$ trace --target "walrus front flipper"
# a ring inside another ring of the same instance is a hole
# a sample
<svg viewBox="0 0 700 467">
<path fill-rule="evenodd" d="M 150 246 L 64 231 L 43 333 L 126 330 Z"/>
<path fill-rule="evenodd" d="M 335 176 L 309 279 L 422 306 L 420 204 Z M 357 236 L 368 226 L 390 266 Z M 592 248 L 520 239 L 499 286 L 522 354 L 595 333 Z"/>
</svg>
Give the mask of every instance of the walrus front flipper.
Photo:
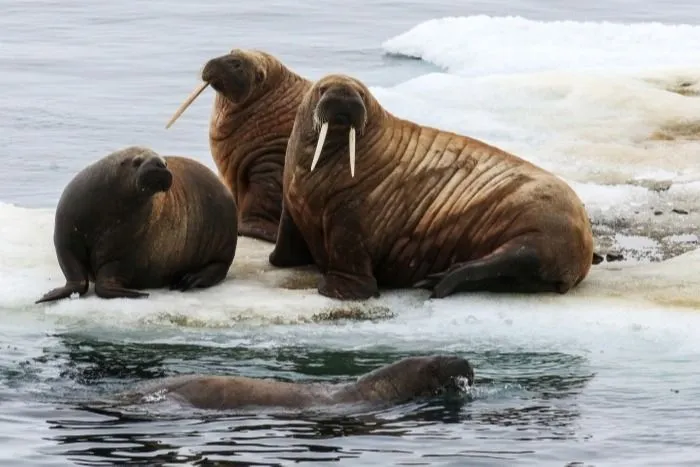
<svg viewBox="0 0 700 467">
<path fill-rule="evenodd" d="M 275 243 L 278 231 L 278 226 L 273 223 L 264 221 L 253 221 L 248 219 L 244 219 L 240 221 L 238 229 L 238 235 L 247 237 L 254 238 L 272 243 Z"/>
<path fill-rule="evenodd" d="M 332 212 L 333 214 L 324 216 L 323 228 L 326 234 L 326 243 L 328 251 L 328 267 L 320 281 L 317 292 L 327 297 L 345 300 L 363 300 L 380 295 L 376 279 L 373 274 L 371 258 L 367 252 L 363 238 L 362 228 L 356 218 L 356 214 L 343 209 Z"/>
<path fill-rule="evenodd" d="M 269 257 L 269 261 L 273 266 L 281 268 L 302 266 L 314 264 L 314 260 L 312 256 L 305 240 L 287 210 L 283 203 L 282 211 L 275 246 Z"/>
<path fill-rule="evenodd" d="M 87 253 L 82 242 L 76 239 L 74 235 L 63 236 L 60 223 L 55 231 L 54 237 L 55 247 L 58 261 L 62 272 L 66 279 L 66 284 L 62 287 L 56 288 L 43 295 L 36 303 L 48 302 L 68 298 L 74 293 L 78 293 L 81 296 L 87 292 L 89 287 L 88 273 L 85 265 L 87 264 Z"/>
<path fill-rule="evenodd" d="M 123 287 L 115 277 L 107 272 L 114 268 L 115 263 L 111 263 L 108 267 L 102 267 L 99 271 L 95 281 L 95 291 L 96 295 L 104 299 L 119 298 L 144 298 L 150 295 L 147 293 Z"/>
<path fill-rule="evenodd" d="M 195 288 L 207 288 L 216 285 L 225 279 L 229 269 L 229 264 L 221 262 L 212 263 L 197 271 L 185 274 L 172 284 L 170 289 L 184 291 Z"/>
<path fill-rule="evenodd" d="M 418 288 L 432 288 L 431 298 L 443 298 L 457 292 L 462 291 L 537 292 L 550 292 L 559 291 L 559 284 L 541 279 L 540 274 L 540 260 L 534 249 L 524 245 L 520 242 L 514 242 L 502 246 L 492 253 L 482 258 L 462 263 L 455 263 L 446 271 L 429 276 L 413 285 Z"/>
<path fill-rule="evenodd" d="M 150 295 L 147 293 L 122 287 L 112 283 L 98 282 L 95 283 L 95 291 L 96 295 L 104 299 L 119 298 L 145 298 Z"/>
<path fill-rule="evenodd" d="M 81 296 L 86 293 L 89 285 L 87 281 L 83 282 L 67 282 L 65 286 L 53 289 L 45 294 L 35 302 L 35 304 L 69 298 L 73 293 L 77 293 Z"/>
<path fill-rule="evenodd" d="M 239 206 L 239 217 L 238 234 L 274 243 L 277 237 L 282 208 L 282 177 L 285 145 L 277 150 L 257 157 L 250 163 L 247 173 L 248 184 Z"/>
</svg>

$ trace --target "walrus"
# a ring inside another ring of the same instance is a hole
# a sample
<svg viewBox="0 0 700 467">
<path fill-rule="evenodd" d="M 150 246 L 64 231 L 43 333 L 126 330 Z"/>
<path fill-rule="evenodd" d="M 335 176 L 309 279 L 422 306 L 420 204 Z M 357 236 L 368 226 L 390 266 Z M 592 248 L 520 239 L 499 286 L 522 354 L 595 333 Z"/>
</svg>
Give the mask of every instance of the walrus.
<svg viewBox="0 0 700 467">
<path fill-rule="evenodd" d="M 56 209 L 53 241 L 59 264 L 67 283 L 45 294 L 36 303 L 59 300 L 77 293 L 82 296 L 87 292 L 90 281 L 94 282 L 96 295 L 103 298 L 138 298 L 150 295 L 137 289 L 169 287 L 181 291 L 197 288 L 206 288 L 220 283 L 226 276 L 234 257 L 237 243 L 236 224 L 236 206 L 232 195 L 211 170 L 199 162 L 186 158 L 174 156 L 163 157 L 147 147 L 130 146 L 112 153 L 82 169 L 65 187 Z"/>
<path fill-rule="evenodd" d="M 170 127 L 207 86 L 211 86 L 216 92 L 209 127 L 209 141 L 211 153 L 222 179 L 233 193 L 239 210 L 238 229 L 239 235 L 275 242 L 282 207 L 282 177 L 286 146 L 293 126 L 296 110 L 304 94 L 311 87 L 311 82 L 291 70 L 275 57 L 262 51 L 234 49 L 228 54 L 210 59 L 204 66 L 200 77 L 203 81 L 181 105 L 166 126 Z"/>
<path fill-rule="evenodd" d="M 458 392 L 460 388 L 460 378 L 466 379 L 468 386 L 473 386 L 474 371 L 467 359 L 446 355 L 408 357 L 374 370 L 349 383 L 293 383 L 270 379 L 253 378 L 240 376 L 222 376 L 188 375 L 163 378 L 145 383 L 131 391 L 119 394 L 115 397 L 120 403 L 137 404 L 152 400 L 171 400 L 184 405 L 200 409 L 225 410 L 255 406 L 301 408 L 362 402 L 371 403 L 402 403 L 415 398 L 432 396 L 450 392 Z"/>
<path fill-rule="evenodd" d="M 287 149 L 283 181 L 283 208 L 276 244 L 268 259 L 276 268 L 316 264 L 322 273 L 317 292 L 330 298 L 359 300 L 379 296 L 379 287 L 396 288 L 420 287 L 431 290 L 431 299 L 467 291 L 521 292 L 525 293 L 554 292 L 564 293 L 584 279 L 591 266 L 593 255 L 592 229 L 582 201 L 563 180 L 523 159 L 478 140 L 398 118 L 382 107 L 364 83 L 348 75 L 330 74 L 315 82 L 300 103 Z"/>
</svg>

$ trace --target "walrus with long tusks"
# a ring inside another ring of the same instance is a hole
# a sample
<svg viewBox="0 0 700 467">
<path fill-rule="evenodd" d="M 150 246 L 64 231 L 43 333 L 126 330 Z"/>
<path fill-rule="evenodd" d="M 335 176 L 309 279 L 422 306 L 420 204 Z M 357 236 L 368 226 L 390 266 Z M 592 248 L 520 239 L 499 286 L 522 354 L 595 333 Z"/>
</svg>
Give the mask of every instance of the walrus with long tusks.
<svg viewBox="0 0 700 467">
<path fill-rule="evenodd" d="M 472 138 L 399 119 L 383 108 L 363 83 L 349 76 L 335 74 L 323 77 L 310 88 L 299 108 L 286 154 L 283 184 L 283 208 L 277 241 L 268 261 L 277 268 L 316 263 L 323 274 L 317 290 L 325 296 L 341 299 L 365 299 L 379 295 L 379 287 L 400 288 L 413 286 L 432 289 L 431 297 L 438 298 L 462 291 L 566 292 L 586 278 L 593 259 L 593 237 L 587 213 L 575 192 L 562 179 L 516 156 Z"/>
<path fill-rule="evenodd" d="M 286 145 L 293 126 L 296 110 L 304 94 L 311 87 L 311 82 L 295 73 L 270 54 L 261 51 L 233 49 L 230 53 L 210 60 L 205 64 L 201 76 L 202 82 L 183 103 L 165 127 L 170 127 L 206 87 L 211 86 L 216 92 L 210 121 L 209 134 L 210 150 L 221 177 L 234 195 L 239 210 L 238 231 L 240 235 L 275 242 L 282 205 L 282 177 Z"/>
<path fill-rule="evenodd" d="M 461 389 L 460 379 L 466 380 L 468 386 L 473 385 L 474 371 L 467 359 L 446 355 L 409 357 L 379 368 L 350 383 L 342 384 L 312 383 L 295 383 L 238 376 L 214 376 L 192 375 L 169 377 L 144 384 L 132 391 L 120 394 L 115 398 L 122 403 L 132 404 L 165 398 L 201 409 L 212 409 L 223 410 L 241 408 L 248 406 L 271 406 L 293 408 L 300 408 L 361 402 L 372 403 L 401 403 L 416 398 L 434 396 L 444 392 L 457 392 Z"/>
<path fill-rule="evenodd" d="M 102 298 L 138 298 L 150 295 L 135 289 L 170 287 L 182 291 L 213 286 L 224 280 L 233 261 L 237 244 L 236 221 L 236 205 L 230 192 L 210 169 L 197 161 L 180 157 L 162 157 L 146 147 L 132 146 L 117 151 L 84 168 L 69 182 L 62 194 L 55 213 L 54 244 L 60 267 L 66 279 L 66 284 L 45 294 L 36 303 L 47 302 L 67 298 L 74 293 L 85 295 L 92 280 L 95 284 L 95 293 Z"/>
</svg>

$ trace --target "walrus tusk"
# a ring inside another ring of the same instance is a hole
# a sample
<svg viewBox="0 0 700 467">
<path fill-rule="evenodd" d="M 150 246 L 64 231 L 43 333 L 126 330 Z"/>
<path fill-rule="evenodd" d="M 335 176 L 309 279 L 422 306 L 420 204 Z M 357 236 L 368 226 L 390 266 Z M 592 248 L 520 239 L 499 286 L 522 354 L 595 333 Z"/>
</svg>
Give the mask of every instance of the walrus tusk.
<svg viewBox="0 0 700 467">
<path fill-rule="evenodd" d="M 356 131 L 354 127 L 351 127 L 349 133 L 349 151 L 350 167 L 351 175 L 354 179 L 355 167 L 355 151 L 356 135 Z"/>
<path fill-rule="evenodd" d="M 328 122 L 324 122 L 321 127 L 317 144 L 314 156 L 312 162 L 310 171 L 313 171 L 319 159 L 321 154 L 323 145 L 325 141 L 328 128 Z"/>
<path fill-rule="evenodd" d="M 167 123 L 165 128 L 168 129 L 182 114 L 192 103 L 206 88 L 210 83 L 204 82 L 195 88 L 195 89 L 188 97 L 180 106 L 176 111 L 168 123 Z"/>
</svg>

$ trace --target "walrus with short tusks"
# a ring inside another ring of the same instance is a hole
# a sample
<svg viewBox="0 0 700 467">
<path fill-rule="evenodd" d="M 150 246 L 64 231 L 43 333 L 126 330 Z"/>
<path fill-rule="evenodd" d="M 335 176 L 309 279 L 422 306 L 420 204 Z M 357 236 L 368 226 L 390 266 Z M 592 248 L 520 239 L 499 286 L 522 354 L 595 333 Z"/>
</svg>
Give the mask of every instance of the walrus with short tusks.
<svg viewBox="0 0 700 467">
<path fill-rule="evenodd" d="M 413 286 L 432 289 L 431 298 L 441 298 L 461 291 L 534 292 L 556 291 L 563 294 L 582 281 L 590 269 L 593 256 L 593 238 L 588 216 L 580 199 L 570 187 L 558 177 L 514 155 L 472 138 L 399 119 L 383 108 L 363 83 L 347 75 L 326 75 L 311 87 L 299 108 L 286 153 L 283 187 L 283 209 L 277 241 L 268 261 L 277 268 L 316 263 L 323 274 L 317 290 L 323 295 L 340 299 L 365 299 L 379 295 L 378 287 L 401 288 Z"/>
<path fill-rule="evenodd" d="M 210 121 L 209 134 L 210 151 L 222 178 L 234 195 L 239 211 L 238 234 L 271 242 L 275 242 L 282 206 L 282 177 L 286 147 L 293 125 L 297 107 L 312 82 L 296 74 L 275 57 L 262 51 L 233 49 L 230 53 L 210 60 L 206 63 L 201 74 L 202 84 L 198 86 L 177 110 L 166 126 L 170 127 L 206 87 L 211 86 L 216 92 Z"/>
<path fill-rule="evenodd" d="M 442 393 L 457 392 L 463 387 L 459 379 L 466 380 L 468 387 L 473 385 L 474 371 L 470 363 L 464 358 L 445 355 L 408 357 L 365 374 L 352 383 L 340 384 L 316 383 L 295 383 L 238 376 L 214 376 L 192 375 L 170 377 L 146 383 L 136 389 L 116 396 L 120 403 L 135 404 L 166 399 L 201 409 L 227 410 L 255 406 L 302 408 L 351 403 L 402 403 L 415 398 L 435 396 Z"/>
<path fill-rule="evenodd" d="M 36 303 L 55 301 L 77 293 L 81 296 L 87 292 L 90 280 L 95 283 L 95 293 L 102 298 L 138 298 L 150 295 L 134 289 L 170 287 L 182 291 L 213 286 L 224 280 L 233 261 L 237 244 L 236 223 L 236 206 L 232 196 L 213 171 L 197 161 L 176 156 L 162 157 L 146 147 L 132 146 L 117 151 L 84 168 L 69 182 L 62 194 L 55 213 L 54 244 L 60 267 L 66 279 L 66 284 L 45 294 Z"/>
</svg>

